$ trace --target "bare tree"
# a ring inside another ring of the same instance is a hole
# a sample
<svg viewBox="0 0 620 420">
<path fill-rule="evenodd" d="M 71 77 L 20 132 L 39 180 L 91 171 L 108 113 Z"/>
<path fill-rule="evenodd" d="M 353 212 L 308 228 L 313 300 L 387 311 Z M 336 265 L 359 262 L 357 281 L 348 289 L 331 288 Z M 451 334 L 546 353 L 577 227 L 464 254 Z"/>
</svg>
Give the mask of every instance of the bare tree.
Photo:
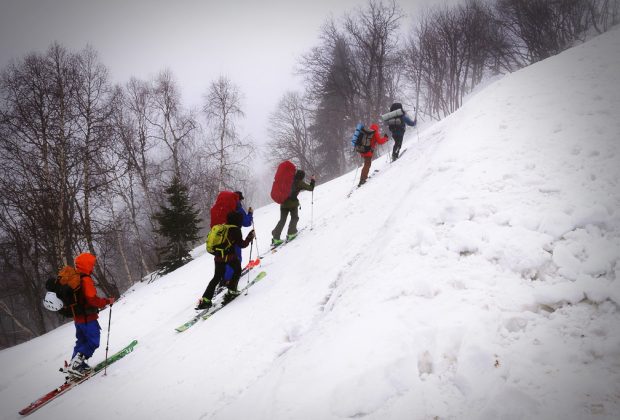
<svg viewBox="0 0 620 420">
<path fill-rule="evenodd" d="M 380 115 L 386 111 L 393 100 L 402 95 L 404 89 L 401 83 L 401 61 L 398 42 L 400 23 L 404 15 L 394 1 L 385 2 L 370 0 L 366 6 L 344 16 L 340 25 L 331 18 L 321 29 L 321 44 L 302 57 L 299 72 L 305 77 L 307 85 L 307 97 L 311 100 L 314 113 L 312 132 L 317 141 L 318 172 L 327 178 L 335 177 L 351 166 L 355 155 L 351 152 L 350 139 L 356 123 L 361 121 L 367 124 L 377 121 Z"/>
<path fill-rule="evenodd" d="M 253 146 L 247 141 L 241 139 L 237 131 L 236 122 L 244 116 L 241 102 L 242 98 L 239 89 L 228 79 L 223 76 L 211 83 L 204 97 L 203 111 L 207 119 L 207 137 L 214 140 L 208 144 L 210 152 L 217 162 L 217 177 L 218 189 L 233 188 L 244 181 L 246 163 L 254 152 Z"/>
<path fill-rule="evenodd" d="M 317 174 L 316 154 L 317 142 L 310 133 L 311 113 L 305 106 L 303 98 L 297 92 L 286 92 L 279 102 L 277 107 L 270 117 L 270 125 L 268 129 L 270 140 L 267 145 L 268 149 L 268 160 L 273 163 L 291 159 L 296 162 L 301 169 L 310 173 Z"/>
<path fill-rule="evenodd" d="M 587 0 L 587 5 L 589 12 L 589 22 L 591 26 L 593 26 L 598 33 L 602 33 L 608 30 L 612 26 L 618 24 L 620 21 L 620 0 Z"/>
<path fill-rule="evenodd" d="M 331 179 L 342 173 L 348 166 L 346 149 L 349 145 L 349 132 L 356 121 L 358 96 L 355 81 L 353 56 L 343 33 L 338 30 L 334 21 L 330 20 L 323 25 L 321 33 L 321 44 L 302 57 L 298 71 L 306 80 L 306 95 L 308 107 L 312 106 L 314 116 L 311 128 L 312 135 L 318 144 L 316 145 L 317 163 L 316 174 L 325 179 Z"/>
<path fill-rule="evenodd" d="M 464 96 L 475 88 L 487 74 L 495 74 L 520 66 L 508 37 L 489 4 L 479 0 L 469 0 L 454 7 L 443 7 L 428 11 L 421 16 L 413 34 L 410 38 L 406 50 L 406 77 L 416 88 L 418 95 L 422 94 L 425 114 L 434 118 L 440 118 L 453 112 L 461 106 Z"/>
<path fill-rule="evenodd" d="M 151 97 L 154 113 L 149 122 L 158 129 L 155 137 L 163 142 L 169 150 L 171 154 L 173 175 L 181 179 L 180 150 L 182 142 L 190 139 L 196 128 L 196 122 L 193 116 L 182 108 L 180 93 L 171 73 L 171 71 L 161 71 L 154 82 Z"/>
<path fill-rule="evenodd" d="M 76 70 L 79 81 L 76 86 L 77 120 L 78 129 L 76 134 L 79 150 L 82 157 L 81 174 L 81 192 L 76 198 L 76 208 L 78 212 L 81 229 L 80 235 L 84 238 L 88 251 L 95 255 L 97 254 L 94 236 L 103 233 L 103 224 L 96 227 L 93 218 L 93 213 L 110 199 L 103 198 L 109 193 L 110 185 L 115 177 L 119 175 L 115 166 L 117 160 L 110 158 L 114 135 L 111 118 L 119 92 L 110 83 L 107 69 L 99 60 L 97 54 L 92 48 L 88 47 L 76 55 Z M 100 263 L 95 267 L 98 283 L 108 295 L 119 296 L 119 287 L 110 280 L 102 269 L 101 258 Z"/>
<path fill-rule="evenodd" d="M 400 23 L 404 15 L 393 0 L 386 5 L 380 1 L 370 0 L 366 8 L 360 9 L 355 13 L 346 15 L 344 21 L 344 29 L 355 58 L 355 81 L 358 93 L 362 102 L 362 106 L 360 118 L 365 121 L 375 121 L 389 106 L 388 88 L 395 85 L 389 81 L 398 74 L 397 63 L 399 63 L 397 43 Z"/>
<path fill-rule="evenodd" d="M 497 0 L 497 7 L 498 12 L 507 29 L 521 45 L 521 50 L 527 64 L 539 61 L 559 53 L 568 47 L 573 42 L 583 37 L 588 29 L 593 23 L 592 17 L 596 15 L 596 10 L 611 10 L 602 4 L 600 9 L 596 7 L 597 2 L 592 0 Z"/>
</svg>

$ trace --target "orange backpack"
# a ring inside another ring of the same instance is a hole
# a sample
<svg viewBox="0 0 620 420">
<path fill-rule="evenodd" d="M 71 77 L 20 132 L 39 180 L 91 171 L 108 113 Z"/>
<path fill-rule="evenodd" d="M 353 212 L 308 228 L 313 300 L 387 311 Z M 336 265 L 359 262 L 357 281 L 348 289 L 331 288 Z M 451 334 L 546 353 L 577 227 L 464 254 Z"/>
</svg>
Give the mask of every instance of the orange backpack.
<svg viewBox="0 0 620 420">
<path fill-rule="evenodd" d="M 75 307 L 78 303 L 78 296 L 81 286 L 81 279 L 82 275 L 74 268 L 70 266 L 64 266 L 58 273 L 57 278 L 50 278 L 45 285 L 47 290 L 55 293 L 59 299 L 63 302 L 64 307 L 58 312 L 67 317 L 73 317 L 76 313 L 76 309 Z"/>
</svg>

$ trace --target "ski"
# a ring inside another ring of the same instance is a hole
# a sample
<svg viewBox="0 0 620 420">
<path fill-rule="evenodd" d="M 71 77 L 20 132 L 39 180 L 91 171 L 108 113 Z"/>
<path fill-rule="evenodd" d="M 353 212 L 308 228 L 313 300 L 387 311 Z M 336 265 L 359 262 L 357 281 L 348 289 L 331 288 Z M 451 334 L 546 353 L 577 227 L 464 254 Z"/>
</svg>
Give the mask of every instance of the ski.
<svg viewBox="0 0 620 420">
<path fill-rule="evenodd" d="M 247 290 L 253 285 L 264 278 L 268 274 L 264 271 L 262 271 L 251 281 L 239 291 L 239 296 L 245 292 L 247 295 Z M 224 303 L 214 308 L 207 310 L 207 313 L 201 315 L 201 317 L 204 321 L 210 317 L 226 306 L 232 301 L 225 304 Z"/>
<path fill-rule="evenodd" d="M 369 174 L 364 183 L 364 184 L 358 185 L 356 186 L 358 187 L 354 187 L 347 193 L 346 198 L 350 198 L 350 197 L 353 193 L 355 190 L 360 188 L 374 176 L 375 174 L 379 172 L 379 169 L 374 169 L 372 173 Z"/>
<path fill-rule="evenodd" d="M 260 265 L 261 259 L 259 258 L 254 259 L 256 260 L 250 260 L 247 264 L 242 270 L 240 276 L 241 278 L 255 267 L 259 265 Z"/>
<path fill-rule="evenodd" d="M 306 227 L 303 228 L 298 230 L 296 236 L 293 238 L 289 240 L 289 239 L 283 241 L 282 243 L 275 245 L 272 244 L 270 248 L 270 252 L 273 253 L 277 252 L 280 248 L 296 239 L 305 228 Z"/>
<path fill-rule="evenodd" d="M 19 411 L 20 415 L 25 416 L 37 410 L 53 400 L 63 394 L 101 372 L 108 366 L 124 357 L 128 354 L 131 353 L 138 342 L 134 340 L 127 346 L 111 356 L 106 360 L 102 361 L 93 367 L 92 371 L 84 377 L 66 381 L 66 382 L 33 402 L 26 407 Z"/>
<path fill-rule="evenodd" d="M 191 318 L 191 319 L 180 326 L 174 329 L 178 332 L 184 332 L 200 320 L 202 316 L 206 314 L 210 309 L 204 309 L 199 312 Z M 261 261 L 259 257 L 254 260 L 250 260 L 244 268 L 241 273 L 240 277 L 242 277 L 250 271 L 255 267 L 259 265 Z M 224 291 L 225 285 L 223 286 L 218 286 L 216 289 L 213 301 L 220 293 Z"/>
</svg>

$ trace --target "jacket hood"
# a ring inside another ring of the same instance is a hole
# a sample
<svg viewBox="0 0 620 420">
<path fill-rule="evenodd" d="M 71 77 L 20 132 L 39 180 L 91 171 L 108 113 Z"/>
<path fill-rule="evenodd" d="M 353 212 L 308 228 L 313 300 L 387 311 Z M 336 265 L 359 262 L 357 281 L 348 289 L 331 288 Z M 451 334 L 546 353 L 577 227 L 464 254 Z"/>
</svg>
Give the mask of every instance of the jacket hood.
<svg viewBox="0 0 620 420">
<path fill-rule="evenodd" d="M 76 257 L 74 261 L 76 270 L 80 273 L 90 275 L 94 268 L 96 261 L 96 257 L 89 253 L 82 253 Z"/>
</svg>

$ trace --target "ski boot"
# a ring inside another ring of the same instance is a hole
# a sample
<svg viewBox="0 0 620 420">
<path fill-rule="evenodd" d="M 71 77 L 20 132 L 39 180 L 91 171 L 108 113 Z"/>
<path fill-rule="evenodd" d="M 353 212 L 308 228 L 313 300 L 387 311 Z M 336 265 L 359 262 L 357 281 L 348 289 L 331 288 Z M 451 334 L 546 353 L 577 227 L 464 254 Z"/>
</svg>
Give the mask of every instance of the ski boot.
<svg viewBox="0 0 620 420">
<path fill-rule="evenodd" d="M 197 310 L 201 310 L 208 309 L 212 306 L 212 304 L 211 300 L 204 297 L 203 297 L 199 300 L 198 304 L 195 309 Z"/>
<path fill-rule="evenodd" d="M 64 372 L 68 374 L 71 379 L 80 379 L 91 373 L 92 369 L 86 362 L 85 356 L 78 352 L 69 363 L 65 367 Z"/>
<path fill-rule="evenodd" d="M 271 244 L 272 248 L 274 248 L 282 244 L 283 244 L 284 241 L 279 239 L 272 238 L 272 240 Z"/>
<path fill-rule="evenodd" d="M 235 290 L 228 290 L 228 292 L 224 295 L 222 304 L 225 305 L 229 303 L 233 300 L 240 295 L 240 292 Z"/>
<path fill-rule="evenodd" d="M 289 242 L 293 240 L 297 237 L 297 233 L 293 233 L 295 234 L 288 234 L 287 237 L 287 242 Z"/>
</svg>

